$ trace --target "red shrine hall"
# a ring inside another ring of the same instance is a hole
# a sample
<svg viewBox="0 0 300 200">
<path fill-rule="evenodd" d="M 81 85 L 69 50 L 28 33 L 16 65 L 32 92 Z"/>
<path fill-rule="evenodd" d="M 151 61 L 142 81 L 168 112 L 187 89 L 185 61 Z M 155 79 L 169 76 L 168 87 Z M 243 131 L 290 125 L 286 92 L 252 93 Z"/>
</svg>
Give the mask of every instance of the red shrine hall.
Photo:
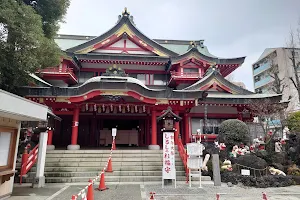
<svg viewBox="0 0 300 200">
<path fill-rule="evenodd" d="M 66 56 L 62 58 L 61 65 L 43 69 L 31 75 L 32 79 L 30 86 L 22 87 L 22 95 L 31 100 L 48 106 L 57 115 L 63 120 L 57 121 L 49 131 L 49 144 L 70 149 L 77 149 L 85 147 L 97 147 L 110 145 L 112 141 L 111 134 L 111 129 L 117 127 L 116 146 L 148 146 L 153 149 L 159 148 L 162 143 L 162 124 L 157 123 L 157 117 L 170 107 L 174 113 L 183 119 L 179 122 L 175 122 L 175 144 L 180 136 L 184 144 L 191 141 L 192 135 L 200 131 L 206 139 L 212 141 L 217 137 L 219 124 L 226 119 L 238 119 L 244 121 L 252 121 L 253 117 L 247 105 L 248 99 L 272 98 L 278 100 L 282 97 L 277 95 L 256 94 L 232 83 L 224 78 L 244 63 L 245 57 L 229 58 L 219 58 L 210 53 L 202 40 L 194 41 L 155 39 L 151 39 L 138 30 L 130 13 L 126 9 L 118 18 L 117 23 L 111 29 L 99 36 L 58 35 L 55 40 Z"/>
</svg>

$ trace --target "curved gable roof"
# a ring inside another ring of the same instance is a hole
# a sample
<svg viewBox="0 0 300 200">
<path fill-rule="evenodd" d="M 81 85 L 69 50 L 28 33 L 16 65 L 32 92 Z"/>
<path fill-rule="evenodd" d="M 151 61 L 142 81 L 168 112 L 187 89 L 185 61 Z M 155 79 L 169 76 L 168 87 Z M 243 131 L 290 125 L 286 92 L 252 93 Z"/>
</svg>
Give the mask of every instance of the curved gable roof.
<svg viewBox="0 0 300 200">
<path fill-rule="evenodd" d="M 206 61 L 218 64 L 241 64 L 244 62 L 245 58 L 246 57 L 242 57 L 226 59 L 215 57 L 210 56 L 202 54 L 195 45 L 194 47 L 191 47 L 186 53 L 176 56 L 172 57 L 172 62 L 176 62 L 175 63 L 185 58 L 192 57 L 194 57 L 202 59 Z"/>
<path fill-rule="evenodd" d="M 114 35 L 119 38 L 125 32 L 130 36 L 136 35 L 134 36 L 136 36 L 144 42 L 154 48 L 154 53 L 159 54 L 157 55 L 172 56 L 178 55 L 178 54 L 164 47 L 158 43 L 144 35 L 142 32 L 137 29 L 130 18 L 129 14 L 125 15 L 123 14 L 121 18 L 116 25 L 109 30 L 103 34 L 77 46 L 70 48 L 66 50 L 67 52 L 80 53 L 87 53 L 97 48 L 94 47 L 94 46 Z"/>
<path fill-rule="evenodd" d="M 213 82 L 217 82 L 229 88 L 233 93 L 238 94 L 244 95 L 249 94 L 254 94 L 254 93 L 250 91 L 240 87 L 225 79 L 218 71 L 214 70 L 213 71 L 203 78 L 192 85 L 185 88 L 182 90 L 198 90 L 203 87 Z"/>
</svg>

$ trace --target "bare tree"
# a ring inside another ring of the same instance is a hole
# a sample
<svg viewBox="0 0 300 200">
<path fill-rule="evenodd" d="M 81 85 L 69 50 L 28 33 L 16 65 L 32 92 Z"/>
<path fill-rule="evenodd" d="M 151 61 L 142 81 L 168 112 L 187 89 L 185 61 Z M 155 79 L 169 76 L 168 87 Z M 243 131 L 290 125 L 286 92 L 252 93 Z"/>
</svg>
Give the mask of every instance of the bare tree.
<svg viewBox="0 0 300 200">
<path fill-rule="evenodd" d="M 277 119 L 280 120 L 280 127 L 285 123 L 284 111 L 287 106 L 286 104 L 272 101 L 271 99 L 265 99 L 249 100 L 248 105 L 249 111 L 250 109 L 253 115 L 253 116 L 258 118 L 258 122 L 262 128 L 265 136 L 267 136 L 268 133 L 271 128 L 271 127 L 275 127 L 275 132 L 273 132 L 273 137 L 281 128 L 276 128 L 278 124 L 275 123 L 273 119 Z"/>
<path fill-rule="evenodd" d="M 279 76 L 279 72 L 278 65 L 274 64 L 274 62 L 271 58 L 270 61 L 270 70 L 268 72 L 269 76 L 275 80 L 269 86 L 271 90 L 277 94 L 283 94 L 284 88 L 287 86 L 284 83 L 284 78 L 281 79 Z"/>
<path fill-rule="evenodd" d="M 297 91 L 298 95 L 298 99 L 300 103 L 300 78 L 298 73 L 300 65 L 300 63 L 297 59 L 298 52 L 297 51 L 297 44 L 300 45 L 300 23 L 299 21 L 299 26 L 295 33 L 292 29 L 290 32 L 289 45 L 288 43 L 290 53 L 289 58 L 291 60 L 292 64 L 292 68 L 294 73 L 294 77 L 289 77 Z M 295 38 L 296 36 L 297 38 L 297 39 Z"/>
</svg>

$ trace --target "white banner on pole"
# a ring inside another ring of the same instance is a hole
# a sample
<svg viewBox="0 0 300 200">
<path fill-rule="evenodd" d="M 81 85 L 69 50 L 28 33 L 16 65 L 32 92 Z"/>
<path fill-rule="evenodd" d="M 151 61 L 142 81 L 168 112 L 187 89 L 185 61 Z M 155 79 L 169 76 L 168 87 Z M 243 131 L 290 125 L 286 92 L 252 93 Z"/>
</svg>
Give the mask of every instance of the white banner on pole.
<svg viewBox="0 0 300 200">
<path fill-rule="evenodd" d="M 117 129 L 116 128 L 112 128 L 112 136 L 115 137 L 117 132 Z"/>
<path fill-rule="evenodd" d="M 174 179 L 176 180 L 175 158 L 175 153 L 174 136 L 174 132 L 164 132 L 163 135 L 163 169 L 162 171 L 163 179 Z"/>
</svg>

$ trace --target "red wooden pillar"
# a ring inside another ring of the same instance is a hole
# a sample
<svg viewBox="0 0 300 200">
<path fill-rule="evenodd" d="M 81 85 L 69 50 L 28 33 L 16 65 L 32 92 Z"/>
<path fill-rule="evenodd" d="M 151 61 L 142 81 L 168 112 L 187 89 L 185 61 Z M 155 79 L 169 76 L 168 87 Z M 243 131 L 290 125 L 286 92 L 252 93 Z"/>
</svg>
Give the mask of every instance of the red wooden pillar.
<svg viewBox="0 0 300 200">
<path fill-rule="evenodd" d="M 190 131 L 189 133 L 190 127 L 189 129 L 190 124 L 189 122 L 189 118 L 186 112 L 184 115 L 184 120 L 183 118 L 184 124 L 184 128 L 185 128 L 184 132 L 185 138 L 185 143 L 190 143 Z"/>
<path fill-rule="evenodd" d="M 77 145 L 78 133 L 79 117 L 79 107 L 76 107 L 74 110 L 73 117 L 72 132 L 71 141 L 71 145 Z"/>
<path fill-rule="evenodd" d="M 96 125 L 96 115 L 94 112 L 91 120 L 91 129 L 89 145 L 93 146 L 95 145 L 95 141 L 99 140 L 96 138 L 95 139 Z"/>
<path fill-rule="evenodd" d="M 151 135 L 151 145 L 157 145 L 157 127 L 156 114 L 156 110 L 152 110 L 151 115 L 152 132 Z"/>
<path fill-rule="evenodd" d="M 47 145 L 52 145 L 53 131 L 54 130 L 48 130 L 48 136 Z"/>
<path fill-rule="evenodd" d="M 178 139 L 180 131 L 180 129 L 179 122 L 175 122 L 175 129 L 176 129 L 174 133 L 174 137 L 175 145 L 179 144 L 178 143 Z M 174 113 L 179 116 L 179 111 L 175 111 Z"/>
</svg>

